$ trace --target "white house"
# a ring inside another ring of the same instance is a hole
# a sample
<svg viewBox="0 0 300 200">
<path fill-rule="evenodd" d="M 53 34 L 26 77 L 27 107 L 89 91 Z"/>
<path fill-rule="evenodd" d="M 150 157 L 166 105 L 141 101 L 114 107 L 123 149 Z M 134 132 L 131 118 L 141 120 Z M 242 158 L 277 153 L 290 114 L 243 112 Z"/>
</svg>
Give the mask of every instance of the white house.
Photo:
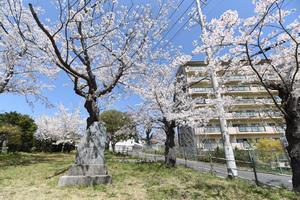
<svg viewBox="0 0 300 200">
<path fill-rule="evenodd" d="M 126 152 L 130 152 L 140 150 L 143 148 L 143 145 L 138 143 L 133 140 L 135 139 L 129 139 L 129 140 L 118 142 L 115 144 L 115 152 L 121 152 L 119 153 Z M 112 147 L 110 144 L 109 148 L 112 152 Z"/>
</svg>

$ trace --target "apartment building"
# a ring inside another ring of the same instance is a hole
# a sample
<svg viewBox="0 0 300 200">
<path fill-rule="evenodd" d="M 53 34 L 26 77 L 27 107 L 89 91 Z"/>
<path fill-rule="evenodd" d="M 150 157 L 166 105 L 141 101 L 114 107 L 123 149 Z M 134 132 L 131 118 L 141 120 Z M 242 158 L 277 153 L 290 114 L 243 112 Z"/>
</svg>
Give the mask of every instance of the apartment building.
<svg viewBox="0 0 300 200">
<path fill-rule="evenodd" d="M 283 127 L 283 118 L 281 114 L 276 108 L 273 101 L 266 90 L 258 83 L 254 81 L 249 82 L 242 73 L 231 73 L 232 75 L 223 77 L 224 82 L 220 84 L 223 96 L 230 96 L 233 104 L 226 109 L 226 116 L 231 142 L 234 148 L 244 149 L 248 142 L 254 142 L 264 138 L 269 138 L 280 139 L 284 132 Z M 209 106 L 213 97 L 212 93 L 213 91 L 211 79 L 207 76 L 206 67 L 204 63 L 200 61 L 192 61 L 179 68 L 178 75 L 184 75 L 185 80 L 190 86 L 188 92 L 194 97 L 200 97 L 204 98 L 197 102 L 197 107 Z M 215 119 L 211 119 L 208 125 L 204 127 L 199 127 L 194 129 L 195 138 L 197 147 L 207 149 L 222 146 L 222 140 L 219 123 L 219 121 L 216 117 Z M 279 97 L 276 97 L 276 100 L 279 104 L 281 101 Z M 276 95 L 276 91 L 271 91 L 275 97 Z M 218 72 L 219 76 L 223 72 Z M 178 129 L 178 133 L 180 134 L 180 129 Z"/>
</svg>

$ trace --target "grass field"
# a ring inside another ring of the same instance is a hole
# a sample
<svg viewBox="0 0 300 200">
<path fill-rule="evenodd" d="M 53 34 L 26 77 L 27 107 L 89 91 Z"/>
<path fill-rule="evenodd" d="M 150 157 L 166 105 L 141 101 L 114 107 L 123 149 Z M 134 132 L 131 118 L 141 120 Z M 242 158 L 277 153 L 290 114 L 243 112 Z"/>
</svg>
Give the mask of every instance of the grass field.
<svg viewBox="0 0 300 200">
<path fill-rule="evenodd" d="M 241 200 L 248 199 L 258 200 L 267 199 L 300 199 L 297 195 L 284 189 L 264 188 L 258 187 L 243 180 L 230 180 L 222 179 L 212 175 L 198 172 L 182 167 L 177 167 L 173 169 L 166 168 L 162 163 L 136 163 L 134 159 L 130 159 L 118 156 L 107 155 L 107 162 L 109 173 L 112 174 L 113 182 L 111 185 L 100 185 L 92 187 L 67 187 L 61 188 L 56 186 L 60 175 L 53 176 L 68 167 L 74 161 L 74 154 L 52 154 L 38 153 L 34 154 L 20 153 L 14 154 L 0 155 L 0 199 L 11 200 L 28 199 L 28 200 L 39 199 L 131 199 L 136 199 L 140 200 L 147 199 L 228 199 L 237 199 Z"/>
</svg>

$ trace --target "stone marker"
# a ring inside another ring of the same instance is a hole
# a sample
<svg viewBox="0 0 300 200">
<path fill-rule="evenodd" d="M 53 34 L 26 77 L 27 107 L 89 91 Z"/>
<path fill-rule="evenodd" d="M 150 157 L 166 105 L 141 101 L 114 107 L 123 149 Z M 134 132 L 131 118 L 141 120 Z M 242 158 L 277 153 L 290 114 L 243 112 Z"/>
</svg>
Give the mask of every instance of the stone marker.
<svg viewBox="0 0 300 200">
<path fill-rule="evenodd" d="M 8 141 L 6 140 L 4 140 L 2 144 L 1 152 L 3 153 L 7 153 L 8 149 L 7 145 Z"/>
<path fill-rule="evenodd" d="M 75 164 L 70 167 L 68 171 L 67 175 L 60 177 L 58 184 L 59 186 L 76 185 L 83 185 L 87 186 L 91 185 L 111 183 L 111 176 L 107 174 L 104 159 L 104 153 L 106 138 L 106 131 L 103 123 L 99 122 L 94 122 L 87 130 L 86 134 L 81 140 L 77 148 L 77 152 Z"/>
</svg>

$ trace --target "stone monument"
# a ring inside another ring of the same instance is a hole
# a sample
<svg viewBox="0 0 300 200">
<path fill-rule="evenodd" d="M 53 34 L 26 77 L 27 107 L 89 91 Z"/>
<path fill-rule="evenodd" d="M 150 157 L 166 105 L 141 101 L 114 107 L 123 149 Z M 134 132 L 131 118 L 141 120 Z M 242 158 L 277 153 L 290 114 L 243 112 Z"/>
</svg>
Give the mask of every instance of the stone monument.
<svg viewBox="0 0 300 200">
<path fill-rule="evenodd" d="M 2 144 L 1 152 L 3 153 L 7 153 L 8 149 L 7 145 L 8 141 L 6 140 L 4 140 Z"/>
<path fill-rule="evenodd" d="M 107 174 L 104 159 L 104 153 L 106 138 L 106 131 L 103 123 L 99 122 L 94 122 L 87 130 L 86 134 L 81 140 L 77 148 L 77 153 L 76 157 L 75 164 L 70 167 L 68 171 L 67 175 L 60 177 L 58 184 L 59 186 L 76 185 L 83 185 L 87 186 L 91 185 L 111 183 L 111 176 Z"/>
</svg>

